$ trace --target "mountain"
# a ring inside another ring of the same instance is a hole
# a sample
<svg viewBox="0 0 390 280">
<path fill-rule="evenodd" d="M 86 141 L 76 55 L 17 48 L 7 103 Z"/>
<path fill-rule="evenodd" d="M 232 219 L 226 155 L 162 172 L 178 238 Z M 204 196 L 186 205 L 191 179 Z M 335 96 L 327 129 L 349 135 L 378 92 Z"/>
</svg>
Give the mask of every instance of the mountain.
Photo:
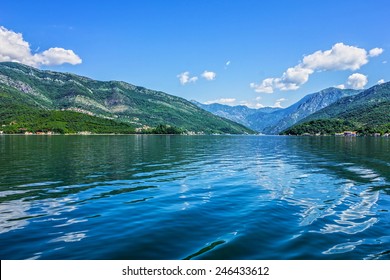
<svg viewBox="0 0 390 280">
<path fill-rule="evenodd" d="M 233 106 L 225 105 L 217 103 L 207 104 L 203 104 L 198 102 L 192 99 L 191 102 L 201 108 L 218 116 L 226 118 L 249 127 L 252 124 L 249 120 L 249 116 L 260 112 L 266 114 L 280 110 L 280 108 L 265 107 L 265 108 L 254 109 L 243 105 Z"/>
<path fill-rule="evenodd" d="M 306 96 L 302 99 L 293 105 L 287 108 L 283 111 L 284 115 L 275 125 L 265 128 L 265 133 L 270 134 L 277 134 L 298 122 L 308 116 L 330 105 L 342 98 L 357 95 L 360 91 L 349 89 L 340 89 L 331 87 L 323 90 L 316 93 L 310 94 Z"/>
<path fill-rule="evenodd" d="M 6 117 L 8 121 L 13 118 L 24 119 L 23 115 L 33 112 L 38 115 L 44 113 L 51 114 L 54 123 L 56 116 L 61 115 L 62 123 L 69 116 L 69 112 L 73 113 L 71 118 L 75 118 L 74 112 L 81 114 L 82 119 L 89 117 L 90 122 L 99 122 L 96 118 L 109 126 L 108 121 L 137 129 L 145 127 L 155 127 L 161 124 L 172 126 L 188 131 L 210 133 L 230 133 L 234 134 L 253 133 L 253 131 L 241 125 L 214 115 L 198 107 L 186 100 L 160 91 L 156 91 L 133 85 L 124 82 L 112 81 L 103 82 L 72 74 L 40 70 L 21 64 L 3 61 L 0 65 L 0 120 L 4 125 Z M 14 110 L 6 109 L 12 105 Z M 18 112 L 17 116 L 13 111 Z M 53 111 L 57 112 L 54 116 Z"/>
<path fill-rule="evenodd" d="M 309 94 L 294 104 L 284 109 L 267 107 L 258 109 L 252 109 L 245 106 L 232 106 L 217 104 L 213 104 L 207 105 L 192 101 L 196 105 L 210 112 L 237 122 L 249 127 L 254 130 L 267 134 L 277 134 L 298 122 L 302 119 L 335 102 L 341 98 L 358 94 L 361 91 L 333 88 L 329 88 L 315 93 Z"/>
<path fill-rule="evenodd" d="M 388 82 L 370 88 L 356 95 L 343 98 L 311 115 L 306 118 L 302 119 L 300 123 L 283 132 L 283 133 L 288 134 L 317 133 L 330 133 L 341 132 L 344 130 L 355 130 L 363 134 L 367 134 L 377 132 L 381 133 L 388 132 L 390 128 L 390 83 Z"/>
</svg>

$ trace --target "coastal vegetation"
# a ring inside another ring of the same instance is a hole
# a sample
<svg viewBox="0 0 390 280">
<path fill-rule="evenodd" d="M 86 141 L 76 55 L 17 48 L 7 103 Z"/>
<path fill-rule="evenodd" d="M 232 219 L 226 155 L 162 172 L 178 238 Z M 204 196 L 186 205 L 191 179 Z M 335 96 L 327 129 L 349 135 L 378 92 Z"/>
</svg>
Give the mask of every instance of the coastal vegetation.
<svg viewBox="0 0 390 280">
<path fill-rule="evenodd" d="M 343 98 L 331 105 L 307 117 L 297 124 L 283 131 L 281 134 L 288 135 L 317 134 L 330 134 L 341 133 L 344 131 L 355 131 L 359 135 L 382 135 L 390 133 L 390 83 L 384 83 L 366 90 L 354 96 Z"/>
<path fill-rule="evenodd" d="M 0 115 L 0 131 L 9 134 L 30 133 L 37 134 L 35 133 L 74 134 L 79 132 L 102 133 L 128 134 L 135 133 L 135 128 L 128 124 L 117 122 L 113 120 L 100 118 L 76 112 L 69 111 L 45 110 L 34 110 L 30 108 L 21 106 L 15 107 L 11 106 L 5 110 L 1 106 Z"/>
<path fill-rule="evenodd" d="M 322 119 L 318 120 L 314 120 L 297 125 L 290 128 L 286 130 L 281 133 L 283 135 L 329 135 L 342 134 L 348 131 L 352 131 L 356 133 L 356 135 L 385 135 L 390 133 L 390 122 L 382 125 L 372 126 L 363 125 L 359 123 L 346 120 L 338 119 Z"/>
</svg>

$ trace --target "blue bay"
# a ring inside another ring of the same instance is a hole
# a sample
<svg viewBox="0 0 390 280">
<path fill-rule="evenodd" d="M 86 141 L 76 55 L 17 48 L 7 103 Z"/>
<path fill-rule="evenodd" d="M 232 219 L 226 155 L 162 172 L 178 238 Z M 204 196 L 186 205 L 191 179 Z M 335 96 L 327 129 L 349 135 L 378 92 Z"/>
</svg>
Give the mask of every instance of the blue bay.
<svg viewBox="0 0 390 280">
<path fill-rule="evenodd" d="M 0 141 L 0 259 L 390 259 L 390 139 L 381 137 L 293 137 L 271 136 L 146 136 L 139 135 L 42 136 L 2 136 Z"/>
</svg>

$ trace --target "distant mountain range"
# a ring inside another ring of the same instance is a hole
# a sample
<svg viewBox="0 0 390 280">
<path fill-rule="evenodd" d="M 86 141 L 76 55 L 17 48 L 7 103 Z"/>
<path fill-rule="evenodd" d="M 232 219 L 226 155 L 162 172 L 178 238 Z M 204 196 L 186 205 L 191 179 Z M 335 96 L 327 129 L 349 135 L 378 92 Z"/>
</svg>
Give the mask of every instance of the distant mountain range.
<svg viewBox="0 0 390 280">
<path fill-rule="evenodd" d="M 302 134 L 306 133 L 313 134 L 329 134 L 339 132 L 343 130 L 353 130 L 363 134 L 380 133 L 382 134 L 390 132 L 390 83 L 388 82 L 370 88 L 356 95 L 343 98 L 328 106 L 314 113 L 303 119 L 296 125 L 283 132 L 285 134 Z"/>
<path fill-rule="evenodd" d="M 342 98 L 353 96 L 359 93 L 361 91 L 347 89 L 329 88 L 319 92 L 313 93 L 306 96 L 296 103 L 286 108 L 272 108 L 268 107 L 257 109 L 252 109 L 245 106 L 230 106 L 218 104 L 212 104 L 206 105 L 192 100 L 192 102 L 201 108 L 220 116 L 233 120 L 261 133 L 268 134 L 278 134 L 282 131 L 295 124 L 306 117 L 332 104 Z"/>
<path fill-rule="evenodd" d="M 267 114 L 281 110 L 280 108 L 264 107 L 266 108 L 254 109 L 243 105 L 233 106 L 225 105 L 217 103 L 207 104 L 200 103 L 192 99 L 191 102 L 201 108 L 214 114 L 231 120 L 249 127 L 253 126 L 251 121 L 250 116 L 257 114 L 263 114 L 261 113 Z"/>
<path fill-rule="evenodd" d="M 267 108 L 254 109 L 243 106 L 230 106 L 219 104 L 204 104 L 194 101 L 189 101 L 160 91 L 156 91 L 118 81 L 98 81 L 73 74 L 39 70 L 25 65 L 9 62 L 1 62 L 0 67 L 0 133 L 46 132 L 69 133 L 87 132 L 98 133 L 186 133 L 252 134 L 256 131 L 265 134 L 330 134 L 347 130 L 353 130 L 363 134 L 390 132 L 390 83 L 384 83 L 363 91 L 333 88 L 329 88 L 306 96 L 296 103 L 286 108 Z"/>
<path fill-rule="evenodd" d="M 43 131 L 49 130 L 64 133 L 73 133 L 86 130 L 98 133 L 123 132 L 133 133 L 135 130 L 146 129 L 163 125 L 176 127 L 182 130 L 198 133 L 221 133 L 242 134 L 255 132 L 242 125 L 214 115 L 196 106 L 187 100 L 161 92 L 136 86 L 123 82 L 113 81 L 103 82 L 72 74 L 40 70 L 21 64 L 3 61 L 0 65 L 0 126 L 0 130 L 8 132 L 22 132 L 26 130 Z"/>
</svg>

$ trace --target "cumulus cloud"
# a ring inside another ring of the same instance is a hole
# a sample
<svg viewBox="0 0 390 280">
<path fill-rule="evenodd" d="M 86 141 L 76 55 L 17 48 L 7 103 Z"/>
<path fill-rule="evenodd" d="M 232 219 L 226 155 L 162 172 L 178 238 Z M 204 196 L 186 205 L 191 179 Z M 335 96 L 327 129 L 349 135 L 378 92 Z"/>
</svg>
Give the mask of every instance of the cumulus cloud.
<svg viewBox="0 0 390 280">
<path fill-rule="evenodd" d="M 383 53 L 383 49 L 381 48 L 374 48 L 369 51 L 369 56 L 372 57 L 378 56 Z"/>
<path fill-rule="evenodd" d="M 178 73 L 177 77 L 182 85 L 184 85 L 188 83 L 193 83 L 197 81 L 198 79 L 199 78 L 195 76 L 191 77 L 190 78 L 190 73 L 187 71 L 184 72 L 179 74 Z"/>
<path fill-rule="evenodd" d="M 368 51 L 362 48 L 346 45 L 342 43 L 337 43 L 329 50 L 323 51 L 319 50 L 309 55 L 304 56 L 302 60 L 298 65 L 289 68 L 284 72 L 280 78 L 265 78 L 260 84 L 252 83 L 250 85 L 256 92 L 267 93 L 273 93 L 276 89 L 284 91 L 291 90 L 295 90 L 299 89 L 301 85 L 305 84 L 309 79 L 310 75 L 317 71 L 346 70 L 356 70 L 369 62 L 368 58 L 380 55 L 384 50 L 380 48 L 375 48 Z"/>
<path fill-rule="evenodd" d="M 381 84 L 385 83 L 384 79 L 381 79 L 376 83 L 380 85 Z"/>
<path fill-rule="evenodd" d="M 368 79 L 367 76 L 364 75 L 359 73 L 354 73 L 348 77 L 346 85 L 347 88 L 356 89 L 363 89 L 366 84 L 368 83 Z"/>
<path fill-rule="evenodd" d="M 267 93 L 273 93 L 274 89 L 273 90 L 274 84 L 274 82 L 275 78 L 266 78 L 268 79 L 264 79 L 260 85 L 255 83 L 250 83 L 250 87 L 254 89 L 256 92 Z"/>
<path fill-rule="evenodd" d="M 44 51 L 40 53 L 32 53 L 30 46 L 30 44 L 23 39 L 23 35 L 21 33 L 17 33 L 2 26 L 0 26 L 0 62 L 4 62 L 6 61 L 23 63 L 24 64 L 35 67 L 39 67 L 43 65 L 51 66 L 52 65 L 60 65 L 66 63 L 74 65 L 82 63 L 81 58 L 71 50 L 67 50 L 62 48 L 54 47 Z"/>
<path fill-rule="evenodd" d="M 281 78 L 268 78 L 263 80 L 261 84 L 251 83 L 250 86 L 252 88 L 257 92 L 264 93 L 273 93 L 275 88 L 283 91 L 292 90 L 297 90 L 300 86 L 308 81 L 309 77 L 314 71 L 310 69 L 304 68 L 299 65 L 294 67 L 288 68 L 283 74 Z"/>
<path fill-rule="evenodd" d="M 47 50 L 42 52 L 40 56 L 40 62 L 44 65 L 58 65 L 66 63 L 74 64 L 78 64 L 82 62 L 80 58 L 71 50 L 67 50 L 62 48 L 54 47 L 56 48 L 50 48 Z"/>
<path fill-rule="evenodd" d="M 207 71 L 207 70 L 205 71 L 200 75 L 207 80 L 209 80 L 210 81 L 215 79 L 216 77 L 216 73 L 211 71 Z"/>
<path fill-rule="evenodd" d="M 250 84 L 250 87 L 254 89 L 256 92 L 267 93 L 273 93 L 275 89 L 279 89 L 284 91 L 291 90 L 297 90 L 300 86 L 308 81 L 309 75 L 313 73 L 313 70 L 301 67 L 300 65 L 294 67 L 288 68 L 283 74 L 281 78 L 270 78 L 264 79 L 260 85 L 253 83 Z"/>
<path fill-rule="evenodd" d="M 190 83 L 194 83 L 198 80 L 198 76 L 190 76 L 190 72 L 189 71 L 185 71 L 185 72 L 178 74 L 177 77 L 182 85 L 184 85 Z M 209 81 L 215 80 L 216 76 L 216 73 L 214 72 L 205 70 L 200 76 Z"/>
<path fill-rule="evenodd" d="M 213 100 L 209 101 L 203 103 L 206 104 L 210 104 L 217 103 L 227 105 L 231 105 L 235 103 L 236 101 L 236 99 L 234 98 L 222 98 L 220 99 Z"/>
<path fill-rule="evenodd" d="M 347 80 L 345 84 L 341 84 L 337 86 L 336 87 L 340 89 L 363 89 L 368 82 L 368 80 L 367 76 L 359 73 L 355 73 L 351 75 L 350 75 Z M 379 80 L 378 83 L 380 82 Z"/>
<path fill-rule="evenodd" d="M 368 64 L 368 55 L 365 49 L 352 46 L 346 45 L 342 43 L 337 43 L 330 50 L 322 51 L 317 51 L 310 55 L 304 57 L 302 63 L 303 67 L 315 70 L 357 70 L 363 65 Z M 371 50 L 376 54 L 376 48 Z"/>
</svg>

